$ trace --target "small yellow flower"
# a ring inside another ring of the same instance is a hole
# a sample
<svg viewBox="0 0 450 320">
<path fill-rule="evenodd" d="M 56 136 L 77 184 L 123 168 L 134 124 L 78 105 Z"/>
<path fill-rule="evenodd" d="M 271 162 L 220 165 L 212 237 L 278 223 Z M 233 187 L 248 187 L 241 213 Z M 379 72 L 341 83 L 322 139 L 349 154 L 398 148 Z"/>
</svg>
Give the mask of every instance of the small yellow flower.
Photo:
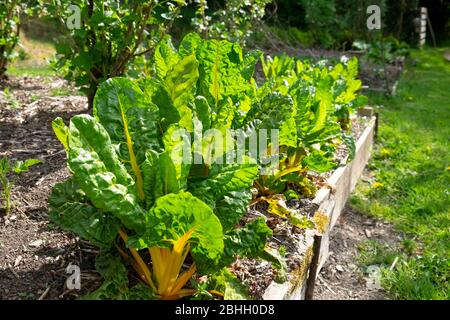
<svg viewBox="0 0 450 320">
<path fill-rule="evenodd" d="M 390 156 L 391 154 L 391 150 L 387 148 L 382 148 L 380 151 L 381 158 L 382 157 L 384 158 Z"/>
<path fill-rule="evenodd" d="M 385 185 L 379 182 L 374 182 L 372 185 L 372 187 L 373 189 L 377 189 L 382 187 Z"/>
</svg>

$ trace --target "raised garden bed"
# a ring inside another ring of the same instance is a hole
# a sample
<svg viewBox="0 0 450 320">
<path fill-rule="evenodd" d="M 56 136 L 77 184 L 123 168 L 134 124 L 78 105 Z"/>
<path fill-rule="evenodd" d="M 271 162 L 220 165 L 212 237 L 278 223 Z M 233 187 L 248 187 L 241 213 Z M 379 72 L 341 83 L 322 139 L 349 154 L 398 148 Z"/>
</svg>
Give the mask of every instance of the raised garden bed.
<svg viewBox="0 0 450 320">
<path fill-rule="evenodd" d="M 376 131 L 376 118 L 371 109 L 365 108 L 359 113 L 370 118 L 368 125 L 359 138 L 356 145 L 356 152 L 354 160 L 348 164 L 335 170 L 327 180 L 328 184 L 333 188 L 327 186 L 320 189 L 312 201 L 318 208 L 314 214 L 316 221 L 321 221 L 324 223 L 317 228 L 321 230 L 306 230 L 304 243 L 297 250 L 303 254 L 303 260 L 294 271 L 291 271 L 287 281 L 283 283 L 278 283 L 274 281 L 269 285 L 262 296 L 263 300 L 301 300 L 307 298 L 311 298 L 316 277 L 328 257 L 328 250 L 330 233 L 341 213 L 349 197 L 369 160 Z"/>
</svg>

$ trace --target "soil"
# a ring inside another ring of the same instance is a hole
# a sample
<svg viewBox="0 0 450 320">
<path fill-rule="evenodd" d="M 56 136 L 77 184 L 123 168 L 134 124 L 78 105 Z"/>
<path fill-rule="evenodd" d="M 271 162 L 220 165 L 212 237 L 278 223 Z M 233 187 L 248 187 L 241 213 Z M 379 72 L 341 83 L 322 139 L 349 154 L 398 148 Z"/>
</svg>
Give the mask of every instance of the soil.
<svg viewBox="0 0 450 320">
<path fill-rule="evenodd" d="M 395 232 L 390 224 L 380 221 L 364 215 L 347 207 L 343 212 L 331 233 L 330 244 L 330 254 L 316 281 L 314 299 L 319 300 L 386 300 L 390 298 L 377 282 L 367 274 L 366 269 L 358 265 L 358 244 L 367 240 L 374 240 L 388 244 L 393 247 L 398 245 L 402 238 Z"/>
<path fill-rule="evenodd" d="M 230 269 L 238 278 L 243 283 L 249 288 L 249 293 L 257 299 L 261 299 L 265 291 L 276 278 L 291 280 L 291 272 L 299 268 L 305 258 L 307 246 L 306 230 L 291 225 L 287 220 L 274 215 L 268 212 L 266 203 L 258 203 L 250 207 L 249 212 L 243 220 L 246 222 L 253 220 L 257 217 L 264 216 L 269 227 L 273 230 L 273 235 L 266 241 L 266 247 L 278 253 L 282 245 L 287 253 L 285 254 L 287 269 L 285 275 L 270 262 L 265 261 L 261 259 L 239 259 L 232 265 Z M 294 210 L 300 215 L 307 218 L 312 218 L 318 206 L 312 203 L 312 199 L 294 199 L 284 202 L 289 209 Z"/>
<path fill-rule="evenodd" d="M 15 185 L 12 195 L 14 206 L 9 217 L 0 219 L 0 299 L 60 299 L 73 298 L 99 285 L 99 277 L 94 270 L 93 263 L 96 250 L 87 243 L 59 229 L 50 223 L 47 217 L 47 201 L 53 185 L 66 179 L 69 175 L 66 166 L 65 154 L 61 145 L 52 132 L 51 121 L 58 116 L 63 118 L 66 122 L 74 115 L 86 111 L 86 98 L 78 96 L 51 97 L 51 90 L 59 87 L 70 88 L 65 81 L 55 78 L 17 78 L 13 77 L 2 83 L 3 89 L 7 87 L 9 91 L 8 97 L 0 96 L 0 157 L 5 156 L 15 160 L 23 160 L 33 158 L 41 160 L 42 164 L 32 167 L 29 172 L 20 176 Z M 65 282 L 68 276 L 65 269 L 69 263 L 79 265 L 82 271 L 81 276 L 82 290 L 73 292 L 65 290 Z"/>
</svg>

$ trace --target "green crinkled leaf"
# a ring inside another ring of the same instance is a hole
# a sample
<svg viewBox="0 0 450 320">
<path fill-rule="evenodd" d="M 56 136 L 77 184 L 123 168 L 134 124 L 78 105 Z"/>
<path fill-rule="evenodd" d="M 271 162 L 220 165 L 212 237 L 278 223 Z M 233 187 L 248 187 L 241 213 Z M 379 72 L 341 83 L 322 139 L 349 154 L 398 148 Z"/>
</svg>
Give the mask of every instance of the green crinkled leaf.
<svg viewBox="0 0 450 320">
<path fill-rule="evenodd" d="M 248 81 L 250 81 L 253 77 L 255 70 L 256 65 L 262 55 L 262 52 L 258 50 L 254 50 L 247 52 L 244 57 L 242 69 L 241 73 L 244 79 Z"/>
<path fill-rule="evenodd" d="M 354 57 L 348 61 L 347 64 L 347 71 L 346 75 L 344 72 L 344 75 L 347 80 L 349 79 L 353 79 L 358 76 L 359 70 L 359 65 L 358 58 L 356 57 Z"/>
<path fill-rule="evenodd" d="M 209 278 L 207 285 L 209 289 L 215 290 L 224 294 L 224 300 L 253 300 L 244 284 L 232 273 L 226 268 L 223 268 L 215 271 Z"/>
<path fill-rule="evenodd" d="M 333 159 L 328 158 L 323 151 L 318 150 L 314 150 L 307 156 L 303 159 L 302 165 L 307 168 L 313 171 L 315 171 L 319 173 L 327 172 L 336 168 L 337 164 L 336 163 Z"/>
<path fill-rule="evenodd" d="M 284 122 L 292 116 L 293 106 L 293 99 L 289 96 L 285 96 L 276 91 L 265 96 L 262 101 L 253 106 L 251 110 L 248 113 L 245 122 L 246 124 L 256 119 L 260 120 L 259 124 L 258 129 L 280 129 Z"/>
<path fill-rule="evenodd" d="M 95 265 L 96 269 L 104 279 L 104 281 L 100 288 L 82 297 L 83 300 L 123 300 L 128 299 L 129 289 L 128 273 L 119 256 L 115 255 L 109 251 L 104 251 L 97 255 Z"/>
<path fill-rule="evenodd" d="M 153 150 L 149 150 L 146 154 L 146 158 L 144 162 L 143 162 L 141 166 L 141 170 L 143 178 L 143 186 L 145 194 L 145 198 L 146 208 L 150 208 L 153 204 L 156 198 L 157 192 L 156 193 L 157 187 L 157 181 L 159 177 L 159 171 L 160 173 L 159 164 L 159 154 Z M 162 194 L 162 191 L 159 193 Z"/>
<path fill-rule="evenodd" d="M 144 94 L 137 84 L 131 80 L 124 78 L 112 78 L 101 84 L 97 92 L 94 102 L 94 115 L 107 131 L 112 142 L 120 145 L 120 152 L 123 162 L 129 162 L 133 161 L 130 152 L 130 147 L 135 156 L 138 165 L 144 161 L 145 157 L 145 152 L 152 149 L 157 150 L 161 150 L 159 125 L 159 111 L 156 105 L 146 99 Z"/>
<path fill-rule="evenodd" d="M 180 190 L 180 186 L 179 181 L 177 177 L 177 169 L 168 151 L 159 155 L 158 172 L 156 177 L 154 193 L 156 199 L 161 196 L 171 193 L 178 193 Z"/>
<path fill-rule="evenodd" d="M 235 191 L 249 190 L 258 175 L 258 166 L 254 163 L 242 163 L 244 164 L 220 165 L 216 165 L 212 167 L 209 177 L 202 181 L 190 184 L 190 190 L 192 190 L 193 194 L 205 201 L 209 203 L 217 201 L 229 193 Z"/>
<path fill-rule="evenodd" d="M 68 133 L 68 128 L 64 123 L 62 119 L 63 118 L 57 117 L 56 119 L 52 121 L 52 128 L 56 136 L 61 143 L 64 147 L 67 152 L 68 149 L 68 137 L 69 131 Z"/>
<path fill-rule="evenodd" d="M 211 128 L 211 109 L 206 98 L 205 98 L 201 96 L 197 96 L 192 107 L 194 115 L 201 122 L 202 126 L 202 132 Z"/>
<path fill-rule="evenodd" d="M 233 274 L 227 270 L 222 273 L 223 275 L 224 284 L 225 288 L 224 293 L 224 300 L 253 300 L 244 284 Z"/>
<path fill-rule="evenodd" d="M 170 247 L 172 242 L 179 239 L 190 230 L 194 230 L 189 241 L 191 244 L 191 253 L 196 263 L 199 270 L 204 270 L 209 268 L 217 262 L 221 255 L 223 250 L 223 245 L 222 227 L 219 220 L 214 214 L 211 208 L 203 202 L 189 193 L 182 191 L 177 194 L 168 194 L 157 199 L 155 205 L 148 211 L 148 222 L 146 231 L 141 238 L 130 238 L 128 245 L 138 249 L 152 247 Z"/>
<path fill-rule="evenodd" d="M 170 70 L 179 62 L 180 58 L 177 52 L 172 43 L 170 36 L 165 36 L 155 49 L 154 60 L 156 74 L 160 79 L 164 79 Z"/>
<path fill-rule="evenodd" d="M 330 119 L 327 123 L 326 127 L 318 133 L 317 134 L 309 135 L 306 136 L 303 141 L 304 145 L 310 146 L 318 143 L 323 145 L 326 142 L 328 142 L 335 138 L 339 138 L 341 134 L 341 129 L 340 125 L 336 122 L 335 122 Z"/>
<path fill-rule="evenodd" d="M 179 53 L 181 57 L 185 57 L 194 53 L 197 49 L 203 40 L 202 39 L 197 33 L 189 33 L 184 37 L 179 46 Z"/>
<path fill-rule="evenodd" d="M 156 297 L 152 289 L 148 286 L 140 282 L 130 289 L 127 295 L 127 299 L 130 300 L 154 300 L 157 298 Z"/>
<path fill-rule="evenodd" d="M 306 228 L 310 229 L 314 228 L 314 223 L 309 219 L 305 216 L 301 215 L 295 210 L 288 207 L 283 199 L 278 198 L 274 197 L 275 198 L 267 198 L 265 199 L 269 204 L 267 211 L 272 214 L 282 217 L 288 220 L 290 224 L 291 224 L 299 228 L 306 229 Z"/>
<path fill-rule="evenodd" d="M 326 127 L 327 120 L 332 111 L 332 96 L 330 78 L 325 78 L 320 80 L 317 86 L 316 90 L 316 101 L 318 101 L 318 106 L 316 110 L 313 124 L 308 134 L 309 137 L 317 135 Z"/>
<path fill-rule="evenodd" d="M 279 133 L 279 145 L 283 146 L 292 147 L 297 147 L 297 133 L 296 122 L 294 117 L 288 117 L 285 122 L 281 125 Z"/>
<path fill-rule="evenodd" d="M 278 270 L 277 275 L 274 280 L 279 283 L 283 283 L 287 281 L 288 279 L 288 269 L 286 261 L 286 258 L 280 254 L 280 252 L 271 248 L 266 248 L 261 256 L 262 259 L 272 262 L 273 267 L 274 267 Z"/>
<path fill-rule="evenodd" d="M 252 198 L 252 194 L 250 191 L 246 191 L 234 192 L 234 191 L 227 194 L 221 199 L 216 202 L 214 211 L 220 220 L 222 225 L 225 232 L 229 231 L 234 228 L 241 218 L 247 213 L 249 204 Z"/>
<path fill-rule="evenodd" d="M 95 207 L 106 212 L 110 212 L 122 221 L 123 224 L 128 228 L 139 232 L 143 231 L 146 222 L 145 213 L 138 203 L 134 182 L 124 167 L 119 160 L 107 132 L 102 125 L 89 115 L 80 115 L 72 118 L 70 123 L 69 138 L 68 165 L 76 180 L 80 187 Z"/>
<path fill-rule="evenodd" d="M 272 234 L 272 230 L 265 224 L 265 219 L 261 217 L 247 224 L 241 228 L 235 229 L 227 233 L 224 237 L 224 245 L 225 243 L 224 252 L 221 261 L 221 265 L 227 266 L 235 260 L 237 256 L 244 258 L 256 258 L 262 255 L 264 251 L 266 241 Z"/>
<path fill-rule="evenodd" d="M 82 238 L 89 241 L 95 245 L 102 248 L 109 248 L 114 240 L 121 225 L 119 220 L 115 217 L 96 208 L 88 202 L 83 191 L 79 187 L 73 178 L 65 182 L 56 184 L 53 188 L 49 201 L 50 208 L 49 217 L 53 222 L 63 229 L 73 232 Z"/>
<path fill-rule="evenodd" d="M 186 129 L 182 129 L 177 125 L 173 125 L 168 128 L 163 138 L 164 148 L 165 146 L 165 152 L 169 157 L 170 162 L 172 163 L 171 167 L 175 168 L 175 177 L 178 184 L 178 189 L 182 189 L 186 188 L 187 180 L 192 161 L 191 148 L 191 141 L 190 136 Z"/>
<path fill-rule="evenodd" d="M 250 87 L 249 75 L 251 74 L 250 67 L 255 62 L 254 57 L 250 55 L 244 60 L 241 47 L 237 44 L 225 41 L 211 40 L 200 42 L 196 41 L 196 47 L 195 51 L 197 59 L 199 62 L 199 72 L 198 93 L 206 98 L 211 106 L 218 107 L 219 101 L 226 97 L 230 98 L 234 101 L 239 101 L 238 97 L 244 94 Z M 182 52 L 181 47 L 183 47 L 183 41 L 180 48 L 180 53 Z"/>
<path fill-rule="evenodd" d="M 168 72 L 166 77 L 164 80 L 164 88 L 170 103 L 174 106 L 178 113 L 177 117 L 173 119 L 169 119 L 168 125 L 174 123 L 178 122 L 181 127 L 185 128 L 192 133 L 193 128 L 192 125 L 192 111 L 189 107 L 189 103 L 193 100 L 195 87 L 199 76 L 198 69 L 198 63 L 194 55 L 191 55 L 184 58 Z"/>
</svg>

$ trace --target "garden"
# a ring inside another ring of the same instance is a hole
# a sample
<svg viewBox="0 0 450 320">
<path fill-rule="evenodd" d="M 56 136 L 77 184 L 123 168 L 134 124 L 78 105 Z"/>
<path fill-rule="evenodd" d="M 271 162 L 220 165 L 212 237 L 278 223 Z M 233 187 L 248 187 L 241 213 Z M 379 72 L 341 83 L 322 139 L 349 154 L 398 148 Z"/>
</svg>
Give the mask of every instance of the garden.
<svg viewBox="0 0 450 320">
<path fill-rule="evenodd" d="M 267 0 L 231 1 L 4 0 L 0 5 L 0 300 L 266 300 L 355 299 L 446 300 L 450 299 L 450 214 L 449 210 L 450 156 L 448 145 L 450 110 L 450 6 L 444 2 L 406 0 L 393 4 L 386 1 L 306 1 Z M 427 44 L 420 44 L 420 7 L 427 7 Z"/>
</svg>

